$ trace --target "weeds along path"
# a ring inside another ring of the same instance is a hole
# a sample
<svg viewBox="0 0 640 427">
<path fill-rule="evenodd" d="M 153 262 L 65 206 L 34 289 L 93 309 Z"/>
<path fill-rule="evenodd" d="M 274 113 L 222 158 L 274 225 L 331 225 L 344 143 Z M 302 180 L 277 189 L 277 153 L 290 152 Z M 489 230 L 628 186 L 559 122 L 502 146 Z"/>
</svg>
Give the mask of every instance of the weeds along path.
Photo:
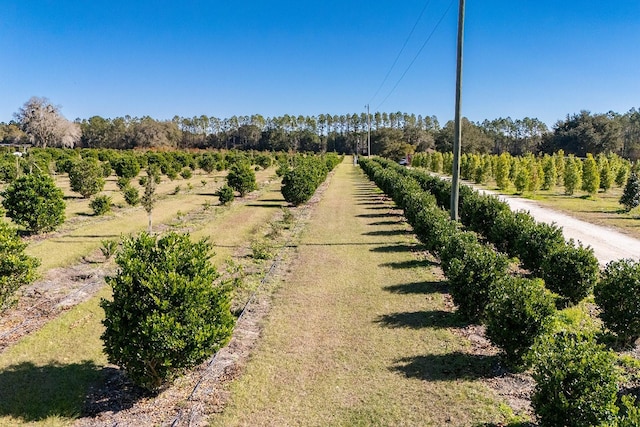
<svg viewBox="0 0 640 427">
<path fill-rule="evenodd" d="M 485 422 L 502 422 L 510 412 L 480 380 L 490 374 L 493 357 L 474 355 L 467 341 L 454 331 L 461 326 L 446 301 L 437 267 L 422 252 L 400 212 L 349 162 L 343 162 L 336 170 L 330 185 L 313 213 L 308 228 L 304 231 L 288 274 L 283 277 L 264 327 L 261 340 L 240 378 L 230 386 L 230 402 L 224 411 L 209 420 L 216 426 L 249 425 L 298 425 L 313 426 L 336 425 L 473 425 Z"/>
</svg>

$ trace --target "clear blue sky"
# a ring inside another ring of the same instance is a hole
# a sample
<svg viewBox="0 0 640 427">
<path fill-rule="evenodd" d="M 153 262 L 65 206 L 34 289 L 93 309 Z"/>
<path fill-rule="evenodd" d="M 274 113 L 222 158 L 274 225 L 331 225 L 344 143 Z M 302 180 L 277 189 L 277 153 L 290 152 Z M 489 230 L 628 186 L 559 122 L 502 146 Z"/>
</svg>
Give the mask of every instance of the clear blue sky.
<svg viewBox="0 0 640 427">
<path fill-rule="evenodd" d="M 454 102 L 456 32 L 458 0 L 431 0 L 390 76 L 375 98 L 376 93 L 427 1 L 326 0 L 321 2 L 287 1 L 104 0 L 84 1 L 44 0 L 0 0 L 0 121 L 7 121 L 32 96 L 48 97 L 68 119 L 146 115 L 159 119 L 202 114 L 224 118 L 234 115 L 340 114 L 364 111 L 364 105 L 370 103 L 372 111 L 397 111 L 437 116 L 442 124 L 453 118 Z M 549 124 L 584 109 L 597 113 L 611 110 L 622 113 L 640 105 L 640 0 L 597 1 L 593 0 L 467 0 L 463 92 L 463 114 L 475 121 L 500 117 L 536 117 Z M 389 93 L 441 18 L 442 22 L 395 90 Z"/>
</svg>

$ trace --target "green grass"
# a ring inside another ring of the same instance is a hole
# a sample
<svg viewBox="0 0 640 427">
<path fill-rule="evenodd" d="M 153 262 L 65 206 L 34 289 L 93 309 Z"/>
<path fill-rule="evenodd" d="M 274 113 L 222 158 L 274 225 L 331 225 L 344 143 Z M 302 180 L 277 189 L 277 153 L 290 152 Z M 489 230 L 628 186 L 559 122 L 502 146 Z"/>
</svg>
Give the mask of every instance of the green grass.
<svg viewBox="0 0 640 427">
<path fill-rule="evenodd" d="M 472 425 L 489 422 L 502 422 L 509 418 L 509 410 L 480 380 L 491 375 L 491 367 L 497 359 L 472 355 L 467 341 L 453 332 L 462 325 L 456 315 L 446 308 L 440 276 L 433 264 L 416 253 L 420 249 L 398 211 L 391 210 L 392 205 L 381 201 L 379 193 L 356 168 L 346 162 L 339 166 L 331 184 L 317 208 L 300 242 L 291 273 L 280 284 L 260 342 L 240 379 L 230 386 L 231 400 L 225 411 L 209 420 L 216 426 L 253 425 L 363 426 L 378 425 Z"/>
<path fill-rule="evenodd" d="M 36 333 L 26 337 L 0 355 L 0 425 L 15 425 L 28 422 L 37 425 L 67 425 L 81 410 L 89 386 L 103 379 L 103 368 L 106 363 L 106 357 L 102 352 L 102 344 L 99 338 L 102 331 L 101 320 L 103 316 L 99 303 L 100 297 L 108 297 L 110 291 L 105 287 L 97 296 L 58 317 Z"/>
</svg>

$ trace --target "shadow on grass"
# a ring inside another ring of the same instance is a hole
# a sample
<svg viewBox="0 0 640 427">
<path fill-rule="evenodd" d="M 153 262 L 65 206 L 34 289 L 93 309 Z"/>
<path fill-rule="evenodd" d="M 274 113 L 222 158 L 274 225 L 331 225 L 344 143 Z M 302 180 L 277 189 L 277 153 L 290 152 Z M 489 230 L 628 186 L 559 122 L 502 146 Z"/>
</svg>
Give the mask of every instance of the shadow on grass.
<svg viewBox="0 0 640 427">
<path fill-rule="evenodd" d="M 385 212 L 387 213 L 366 214 L 360 214 L 355 217 L 364 218 L 383 218 L 400 217 L 403 215 L 397 212 Z"/>
<path fill-rule="evenodd" d="M 370 249 L 372 252 L 381 253 L 404 253 L 416 251 L 418 247 L 416 245 L 398 244 L 393 244 L 395 245 L 381 246 Z"/>
<path fill-rule="evenodd" d="M 436 262 L 424 259 L 426 260 L 412 260 L 400 262 L 392 262 L 380 264 L 381 267 L 389 267 L 393 269 L 416 268 L 425 268 L 434 266 L 438 265 Z"/>
<path fill-rule="evenodd" d="M 416 378 L 429 381 L 474 380 L 485 378 L 491 378 L 497 375 L 497 370 L 493 368 L 499 363 L 499 356 L 476 355 L 457 352 L 445 354 L 420 356 L 408 357 L 396 360 L 395 365 L 390 368 L 402 374 L 409 378 Z"/>
<path fill-rule="evenodd" d="M 426 282 L 415 282 L 411 283 L 387 286 L 382 289 L 386 291 L 397 294 L 425 294 L 440 293 L 444 294 L 448 292 L 444 281 L 436 281 Z"/>
<path fill-rule="evenodd" d="M 246 204 L 246 206 L 251 207 L 255 207 L 272 208 L 281 208 L 285 206 L 284 202 L 282 203 L 254 203 Z"/>
<path fill-rule="evenodd" d="M 368 225 L 375 226 L 381 226 L 394 225 L 401 224 L 405 221 L 401 220 L 394 220 L 390 221 L 383 221 L 373 222 Z"/>
<path fill-rule="evenodd" d="M 380 316 L 375 322 L 390 328 L 407 328 L 411 329 L 432 328 L 458 328 L 466 326 L 466 323 L 455 313 L 438 310 L 428 311 L 405 312 L 389 314 Z"/>
<path fill-rule="evenodd" d="M 87 398 L 88 389 L 93 385 L 100 384 L 104 381 L 106 374 L 102 368 L 89 361 L 65 365 L 54 363 L 43 366 L 37 366 L 29 362 L 22 363 L 5 368 L 0 374 L 0 415 L 9 416 L 29 422 L 41 421 L 53 416 L 67 418 L 74 418 L 81 414 Z M 130 401 L 129 408 L 134 402 Z"/>
<path fill-rule="evenodd" d="M 413 234 L 413 231 L 411 231 L 404 229 L 399 229 L 395 230 L 383 230 L 373 231 L 362 233 L 363 235 L 372 236 L 389 236 L 408 235 Z"/>
</svg>

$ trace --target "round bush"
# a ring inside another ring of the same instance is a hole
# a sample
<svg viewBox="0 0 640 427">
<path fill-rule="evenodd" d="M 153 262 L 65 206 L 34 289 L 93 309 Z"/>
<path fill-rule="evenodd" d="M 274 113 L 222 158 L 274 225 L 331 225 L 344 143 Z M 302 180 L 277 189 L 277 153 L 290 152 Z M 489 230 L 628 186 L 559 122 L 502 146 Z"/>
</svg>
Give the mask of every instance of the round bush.
<svg viewBox="0 0 640 427">
<path fill-rule="evenodd" d="M 505 364 L 515 370 L 519 370 L 527 366 L 528 362 L 526 357 L 535 340 L 548 330 L 553 316 L 556 311 L 554 297 L 545 287 L 541 279 L 529 279 L 510 276 L 505 276 L 493 286 L 486 312 L 486 333 L 491 342 L 503 350 Z"/>
<path fill-rule="evenodd" d="M 112 200 L 110 196 L 104 195 L 98 195 L 89 204 L 90 208 L 94 211 L 94 215 L 98 216 L 103 215 L 111 211 Z"/>
<path fill-rule="evenodd" d="M 220 204 L 225 205 L 229 204 L 230 203 L 234 200 L 234 191 L 230 186 L 225 184 L 225 185 L 220 188 L 215 194 L 218 196 Z"/>
<path fill-rule="evenodd" d="M 139 190 L 133 187 L 129 184 L 126 184 L 122 189 L 123 195 L 126 203 L 131 206 L 137 206 L 140 202 L 140 195 Z"/>
<path fill-rule="evenodd" d="M 4 198 L 2 203 L 7 212 L 6 215 L 12 219 L 16 224 L 24 226 L 29 230 L 36 233 L 45 232 L 54 230 L 65 221 L 65 206 L 62 189 L 57 188 L 51 176 L 40 174 L 29 174 L 18 178 L 9 185 L 5 191 L 1 193 Z"/>
<path fill-rule="evenodd" d="M 560 245 L 544 259 L 541 268 L 541 276 L 546 284 L 547 288 L 565 298 L 571 304 L 578 304 L 581 300 L 590 295 L 598 278 L 599 270 L 599 264 L 591 248 L 583 247 L 580 243 L 577 247 L 572 240 L 568 244 Z"/>
<path fill-rule="evenodd" d="M 507 274 L 508 260 L 506 256 L 498 253 L 491 248 L 476 242 L 463 245 L 463 252 L 457 257 L 452 260 L 446 273 L 453 301 L 458 306 L 458 310 L 467 320 L 476 321 L 483 319 L 491 290 L 499 280 L 503 279 Z"/>
<path fill-rule="evenodd" d="M 599 282 L 594 289 L 595 302 L 601 309 L 600 317 L 608 329 L 614 333 L 623 344 L 627 345 L 632 343 L 640 337 L 640 264 L 630 259 L 624 259 L 610 262 L 606 267 Z"/>
<path fill-rule="evenodd" d="M 535 348 L 536 358 L 533 375 L 536 385 L 531 401 L 541 427 L 555 427 L 559 426 L 574 427 L 597 426 L 607 422 L 613 422 L 618 411 L 616 404 L 619 376 L 615 364 L 616 356 L 611 352 L 605 350 L 603 346 L 596 344 L 592 338 L 582 337 L 562 332 L 552 336 L 545 337 Z"/>
<path fill-rule="evenodd" d="M 98 160 L 92 158 L 88 158 L 77 162 L 72 166 L 69 172 L 70 185 L 72 191 L 80 193 L 84 198 L 88 198 L 93 195 L 99 193 L 105 187 L 104 169 Z"/>
<path fill-rule="evenodd" d="M 134 383 L 150 390 L 157 390 L 183 370 L 198 365 L 229 341 L 235 321 L 230 309 L 230 288 L 225 285 L 215 285 L 214 281 L 219 275 L 209 260 L 211 245 L 204 240 L 192 244 L 188 235 L 170 233 L 158 239 L 143 233 L 139 236 L 125 239 L 116 259 L 119 269 L 117 275 L 106 279 L 113 289 L 113 301 L 102 299 L 101 304 L 105 312 L 103 342 L 109 361 L 124 368 Z"/>
<path fill-rule="evenodd" d="M 227 184 L 236 191 L 240 193 L 240 197 L 244 197 L 248 193 L 257 189 L 255 172 L 251 168 L 249 164 L 242 162 L 233 165 L 230 169 L 227 176 Z"/>
<path fill-rule="evenodd" d="M 131 179 L 135 177 L 139 174 L 141 168 L 140 164 L 134 155 L 124 155 L 116 160 L 115 161 L 113 166 L 116 174 L 119 177 L 127 178 Z"/>
</svg>

